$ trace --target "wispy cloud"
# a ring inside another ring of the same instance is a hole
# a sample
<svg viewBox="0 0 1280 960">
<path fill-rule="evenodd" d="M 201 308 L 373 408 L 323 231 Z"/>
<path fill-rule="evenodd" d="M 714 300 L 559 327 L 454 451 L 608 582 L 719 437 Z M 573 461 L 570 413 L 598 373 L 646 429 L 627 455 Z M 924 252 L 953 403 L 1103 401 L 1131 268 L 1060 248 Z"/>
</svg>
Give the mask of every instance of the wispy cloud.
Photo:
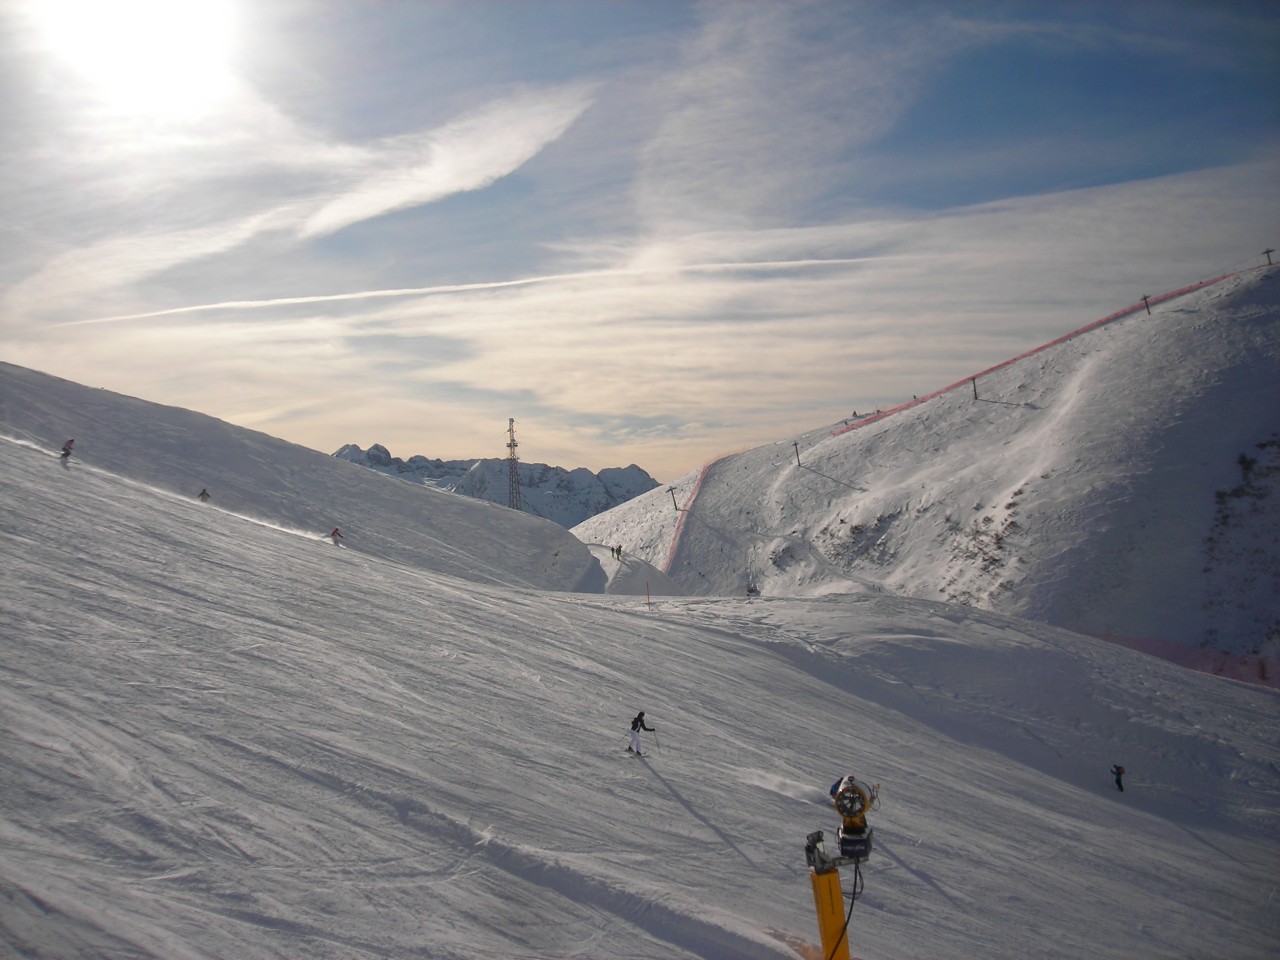
<svg viewBox="0 0 1280 960">
<path fill-rule="evenodd" d="M 591 89 L 580 84 L 549 92 L 531 92 L 491 104 L 428 133 L 394 139 L 381 147 L 376 165 L 382 168 L 365 177 L 307 218 L 300 231 L 303 237 L 321 236 L 392 211 L 432 202 L 454 194 L 481 189 L 512 173 L 564 133 L 591 104 Z"/>
<path fill-rule="evenodd" d="M 834 267 L 876 259 L 872 257 L 850 257 L 846 258 L 812 258 L 801 260 L 780 260 L 696 263 L 638 266 L 616 269 L 603 269 L 502 280 L 411 288 L 382 289 L 333 294 L 322 294 L 255 300 L 224 301 L 163 309 L 148 312 L 65 321 L 61 326 L 76 326 L 158 318 L 198 313 L 232 311 L 259 311 L 274 308 L 368 300 L 416 297 L 498 290 L 536 285 L 582 281 L 597 281 L 615 277 L 667 276 L 680 273 L 711 273 L 742 274 L 754 272 L 774 272 L 809 268 Z M 661 257 L 665 255 L 654 251 L 652 256 Z"/>
<path fill-rule="evenodd" d="M 703 28 L 685 41 L 681 65 L 655 83 L 653 94 L 663 119 L 643 151 L 636 193 L 638 211 L 647 232 L 668 234 L 718 228 L 777 225 L 802 211 L 816 221 L 835 190 L 846 196 L 856 177 L 854 151 L 884 135 L 958 45 L 972 42 L 949 29 L 947 18 L 929 18 L 906 29 L 893 18 L 860 16 L 854 7 L 841 13 L 825 3 L 751 4 L 706 4 Z"/>
<path fill-rule="evenodd" d="M 233 164 L 242 176 L 252 168 L 258 177 L 293 174 L 327 189 L 319 198 L 303 194 L 282 200 L 278 189 L 262 196 L 229 187 L 222 206 L 243 211 L 197 227 L 174 225 L 165 230 L 150 222 L 143 230 L 126 221 L 100 224 L 109 236 L 71 249 L 46 261 L 39 269 L 4 292 L 3 309 L 12 317 L 50 316 L 67 307 L 102 300 L 105 291 L 118 290 L 172 268 L 232 250 L 264 232 L 277 232 L 307 241 L 391 211 L 434 202 L 457 193 L 478 190 L 515 171 L 561 135 L 591 104 L 590 85 L 575 84 L 547 91 L 530 91 L 498 100 L 427 133 L 402 136 L 368 146 L 322 142 L 253 97 L 244 98 L 225 135 L 233 141 L 255 124 L 261 134 L 258 147 L 243 164 L 224 154 L 225 144 L 212 151 L 223 158 L 215 160 L 205 148 L 195 152 L 205 177 L 225 176 Z M 193 173 L 184 168 L 183 136 L 154 142 L 146 161 L 158 165 L 155 178 L 141 187 L 171 198 L 180 210 Z M 207 212 L 208 202 L 194 202 L 193 219 Z M 394 292 L 374 292 L 363 296 L 398 295 Z M 120 160 L 135 162 L 126 149 Z"/>
<path fill-rule="evenodd" d="M 116 236 L 74 249 L 53 258 L 38 271 L 4 292 L 2 310 L 10 319 L 54 316 L 69 308 L 83 309 L 84 302 L 100 301 L 102 291 L 122 289 L 136 281 L 179 265 L 233 249 L 262 232 L 280 227 L 296 220 L 296 213 L 286 207 L 270 210 L 226 223 L 159 233 L 129 234 Z"/>
</svg>

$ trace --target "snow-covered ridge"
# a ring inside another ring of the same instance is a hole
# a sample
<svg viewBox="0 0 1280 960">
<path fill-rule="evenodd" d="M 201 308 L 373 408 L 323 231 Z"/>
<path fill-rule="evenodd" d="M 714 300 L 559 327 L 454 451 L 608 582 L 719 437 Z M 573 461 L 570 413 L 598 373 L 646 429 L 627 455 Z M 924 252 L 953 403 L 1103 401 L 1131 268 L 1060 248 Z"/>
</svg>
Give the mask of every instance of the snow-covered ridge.
<svg viewBox="0 0 1280 960">
<path fill-rule="evenodd" d="M 521 461 L 518 465 L 523 511 L 568 528 L 657 487 L 657 481 L 636 464 L 621 468 L 605 468 L 597 474 L 585 468 L 571 469 Z M 447 461 L 416 455 L 406 460 L 392 456 L 385 446 L 374 444 L 365 450 L 354 444 L 346 444 L 332 456 L 405 480 L 482 500 L 507 504 L 510 466 L 507 460 L 498 458 Z"/>
<path fill-rule="evenodd" d="M 606 585 L 603 571 L 582 542 L 555 525 L 496 506 L 389 479 L 309 449 L 193 412 L 88 387 L 0 362 L 0 433 L 55 451 L 69 437 L 76 438 L 74 465 L 85 470 L 100 469 L 178 496 L 194 498 L 202 488 L 211 492 L 210 507 L 320 537 L 339 527 L 346 547 L 364 554 L 473 581 L 527 586 L 534 589 L 603 591 Z"/>
<path fill-rule="evenodd" d="M 1280 657 L 1280 488 L 1280 270 L 1252 273 L 1138 312 L 992 371 L 967 389 L 941 393 L 853 431 L 844 422 L 709 463 L 673 553 L 675 518 L 667 491 L 652 492 L 574 528 L 585 539 L 626 544 L 692 593 L 742 595 L 750 583 L 772 597 L 883 590 L 1012 613 L 1097 635 L 1124 636 L 1271 658 Z M 683 503 L 696 481 L 691 476 L 674 485 Z"/>
</svg>

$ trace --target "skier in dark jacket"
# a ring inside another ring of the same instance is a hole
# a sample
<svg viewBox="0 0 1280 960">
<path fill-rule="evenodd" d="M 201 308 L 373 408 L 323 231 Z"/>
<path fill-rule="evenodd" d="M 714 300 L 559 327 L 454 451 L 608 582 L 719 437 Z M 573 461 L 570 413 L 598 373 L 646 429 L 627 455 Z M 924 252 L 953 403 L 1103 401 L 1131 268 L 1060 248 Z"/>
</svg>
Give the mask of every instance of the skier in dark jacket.
<svg viewBox="0 0 1280 960">
<path fill-rule="evenodd" d="M 74 443 L 74 439 L 68 439 L 64 444 L 62 448 L 61 457 L 64 460 L 69 459 L 72 454 Z"/>
<path fill-rule="evenodd" d="M 1124 788 L 1122 778 L 1125 772 L 1124 767 L 1117 764 L 1112 767 L 1110 772 L 1113 774 L 1117 788 L 1120 792 L 1124 792 Z"/>
<path fill-rule="evenodd" d="M 640 736 L 640 731 L 656 732 L 656 728 L 650 728 L 645 723 L 645 715 L 642 710 L 631 722 L 630 744 L 626 750 L 642 756 Z"/>
</svg>

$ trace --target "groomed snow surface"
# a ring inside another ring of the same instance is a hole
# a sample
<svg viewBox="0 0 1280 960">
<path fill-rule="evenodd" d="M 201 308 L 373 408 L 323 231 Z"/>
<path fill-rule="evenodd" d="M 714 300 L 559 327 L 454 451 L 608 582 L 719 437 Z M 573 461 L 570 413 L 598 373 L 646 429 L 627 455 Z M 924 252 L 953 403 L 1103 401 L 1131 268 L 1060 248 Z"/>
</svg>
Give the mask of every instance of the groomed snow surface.
<svg viewBox="0 0 1280 960">
<path fill-rule="evenodd" d="M 846 772 L 880 785 L 873 852 L 849 927 L 854 956 L 870 960 L 1006 958 L 1274 958 L 1280 852 L 1280 699 L 1275 691 L 1215 678 L 1074 633 L 968 606 L 892 596 L 875 588 L 822 596 L 641 596 L 647 570 L 628 547 L 620 561 L 547 522 L 410 484 L 204 417 L 0 365 L 0 955 L 49 958 L 818 957 L 817 932 L 803 849 L 806 834 L 838 827 L 826 787 Z M 641 760 L 622 752 L 629 719 L 642 708 L 656 729 Z M 77 457 L 61 464 L 56 448 L 75 435 Z M 1116 762 L 1128 769 L 1122 794 L 1107 771 Z M 323 538 L 335 524 L 345 533 L 341 548 Z"/>
</svg>

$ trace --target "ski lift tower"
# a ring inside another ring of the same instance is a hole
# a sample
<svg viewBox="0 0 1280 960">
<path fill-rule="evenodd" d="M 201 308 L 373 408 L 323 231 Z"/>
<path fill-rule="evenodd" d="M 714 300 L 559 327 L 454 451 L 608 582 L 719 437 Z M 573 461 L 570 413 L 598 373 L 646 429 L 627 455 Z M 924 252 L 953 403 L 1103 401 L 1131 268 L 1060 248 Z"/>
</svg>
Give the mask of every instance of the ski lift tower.
<svg viewBox="0 0 1280 960">
<path fill-rule="evenodd" d="M 522 501 L 518 465 L 518 457 L 516 451 L 518 444 L 515 438 L 514 419 L 509 417 L 508 440 L 508 469 L 509 485 L 508 504 L 510 508 L 518 511 L 522 510 Z"/>
</svg>

